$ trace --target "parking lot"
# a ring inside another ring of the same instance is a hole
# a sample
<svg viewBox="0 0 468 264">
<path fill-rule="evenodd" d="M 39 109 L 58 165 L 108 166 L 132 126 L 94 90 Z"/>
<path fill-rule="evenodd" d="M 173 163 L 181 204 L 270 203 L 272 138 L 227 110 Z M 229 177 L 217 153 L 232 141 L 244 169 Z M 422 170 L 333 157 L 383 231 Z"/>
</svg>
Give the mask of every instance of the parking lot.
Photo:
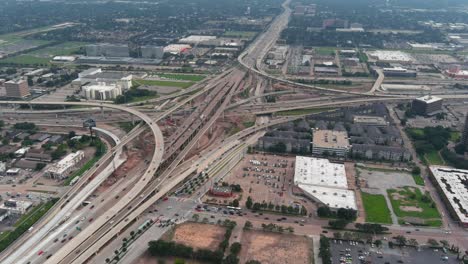
<svg viewBox="0 0 468 264">
<path fill-rule="evenodd" d="M 422 249 L 418 250 L 414 248 L 405 247 L 403 248 L 394 248 L 392 249 L 388 247 L 386 241 L 382 247 L 382 248 L 373 247 L 361 243 L 344 241 L 331 239 L 331 243 L 332 263 L 341 263 L 345 264 L 360 263 L 395 264 L 400 263 L 422 264 L 447 263 L 459 263 L 454 255 L 446 254 L 439 250 L 435 251 L 432 249 Z"/>
</svg>

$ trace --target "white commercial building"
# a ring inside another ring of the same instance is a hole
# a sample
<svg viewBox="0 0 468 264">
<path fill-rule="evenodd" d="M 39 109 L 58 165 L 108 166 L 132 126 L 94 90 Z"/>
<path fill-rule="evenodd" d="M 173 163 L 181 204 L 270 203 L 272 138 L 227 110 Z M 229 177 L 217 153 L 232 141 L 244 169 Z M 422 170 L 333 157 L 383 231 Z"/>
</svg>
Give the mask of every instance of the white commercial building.
<svg viewBox="0 0 468 264">
<path fill-rule="evenodd" d="M 212 36 L 196 35 L 190 35 L 190 36 L 183 38 L 182 37 L 179 41 L 179 43 L 197 44 L 201 43 L 202 42 L 213 40 L 217 38 L 216 36 Z"/>
<path fill-rule="evenodd" d="M 305 192 L 310 198 L 331 208 L 334 209 L 344 208 L 357 210 L 357 208 L 354 191 L 348 189 L 346 174 L 344 164 L 333 163 L 326 159 L 315 158 L 309 157 L 297 156 L 295 166 L 294 184 Z"/>
<path fill-rule="evenodd" d="M 413 57 L 407 53 L 399 51 L 379 50 L 375 50 L 377 51 L 373 51 L 367 52 L 370 57 L 379 61 L 388 62 L 402 62 L 409 63 L 414 61 Z"/>
<path fill-rule="evenodd" d="M 122 90 L 120 86 L 115 84 L 109 84 L 101 83 L 99 84 L 95 84 L 87 85 L 82 87 L 84 94 L 87 99 L 98 100 L 112 100 L 116 98 L 117 96 L 122 95 Z"/>
<path fill-rule="evenodd" d="M 47 168 L 45 172 L 45 176 L 56 179 L 63 179 L 67 177 L 69 172 L 84 158 L 84 152 L 82 151 L 76 151 L 78 152 L 68 154 L 68 155 L 63 158 L 63 159 Z"/>
<path fill-rule="evenodd" d="M 431 175 L 435 181 L 441 197 L 442 197 L 446 204 L 450 205 L 448 208 L 453 217 L 464 227 L 468 227 L 468 190 L 466 185 L 468 181 L 468 170 L 455 169 L 455 168 L 439 166 L 429 166 Z"/>
<path fill-rule="evenodd" d="M 187 44 L 171 44 L 165 47 L 164 48 L 164 53 L 179 54 L 189 49 L 191 49 L 191 46 Z"/>
<path fill-rule="evenodd" d="M 130 89 L 132 85 L 132 81 L 133 77 L 132 74 L 127 73 L 123 72 L 112 72 L 108 71 L 104 72 L 99 68 L 92 68 L 79 73 L 79 78 L 73 80 L 72 85 L 73 86 L 78 88 L 84 86 L 82 85 L 94 84 L 94 85 L 103 83 L 108 84 L 115 84 L 119 86 L 124 90 Z"/>
</svg>

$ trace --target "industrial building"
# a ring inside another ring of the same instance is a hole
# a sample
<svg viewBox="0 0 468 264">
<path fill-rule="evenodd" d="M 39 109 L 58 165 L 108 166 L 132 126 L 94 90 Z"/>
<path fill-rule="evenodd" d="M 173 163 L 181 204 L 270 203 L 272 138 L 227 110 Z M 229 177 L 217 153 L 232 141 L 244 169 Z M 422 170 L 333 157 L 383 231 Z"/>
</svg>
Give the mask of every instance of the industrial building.
<svg viewBox="0 0 468 264">
<path fill-rule="evenodd" d="M 15 200 L 9 199 L 0 204 L 0 210 L 6 210 L 14 214 L 24 214 L 32 205 L 32 203 L 28 201 Z"/>
<path fill-rule="evenodd" d="M 456 219 L 464 228 L 468 227 L 468 191 L 466 184 L 468 181 L 468 170 L 462 170 L 449 167 L 437 166 L 430 166 L 430 176 L 432 181 L 435 185 L 441 197 L 447 206 L 452 217 Z"/>
<path fill-rule="evenodd" d="M 116 98 L 117 96 L 122 95 L 122 90 L 120 86 L 115 84 L 111 84 L 100 83 L 96 84 L 90 84 L 82 87 L 84 94 L 87 99 L 96 100 L 112 100 Z"/>
<path fill-rule="evenodd" d="M 77 79 L 73 80 L 72 84 L 76 89 L 85 85 L 96 85 L 104 83 L 107 85 L 112 85 L 114 84 L 120 87 L 121 89 L 126 90 L 130 89 L 132 85 L 132 81 L 133 77 L 132 75 L 124 72 L 104 72 L 99 68 L 92 68 L 87 70 L 80 73 L 79 74 Z"/>
<path fill-rule="evenodd" d="M 171 44 L 165 47 L 164 48 L 164 53 L 179 54 L 184 52 L 192 48 L 191 47 L 191 46 L 187 44 Z"/>
<path fill-rule="evenodd" d="M 386 77 L 410 77 L 414 78 L 417 76 L 417 72 L 400 67 L 393 67 L 391 68 L 383 68 L 383 72 Z"/>
<path fill-rule="evenodd" d="M 412 112 L 418 115 L 429 116 L 439 113 L 442 111 L 442 102 L 443 102 L 442 98 L 437 97 L 429 95 L 414 99 L 412 103 Z"/>
<path fill-rule="evenodd" d="M 76 166 L 84 157 L 84 152 L 79 150 L 80 151 L 78 151 L 74 153 L 70 153 L 57 163 L 53 164 L 47 168 L 44 174 L 47 177 L 60 180 L 66 178 L 71 170 L 76 167 Z"/>
<path fill-rule="evenodd" d="M 16 98 L 24 98 L 31 95 L 30 94 L 29 87 L 27 81 L 23 80 L 21 80 L 15 81 L 11 80 L 4 83 L 6 94 L 7 97 Z"/>
<path fill-rule="evenodd" d="M 352 209 L 356 210 L 357 208 L 354 191 L 348 189 L 348 186 L 344 164 L 332 163 L 326 159 L 297 156 L 295 164 L 294 184 L 304 192 L 309 197 L 315 201 L 336 210 L 342 208 Z"/>
<path fill-rule="evenodd" d="M 451 65 L 448 70 L 445 71 L 446 75 L 447 75 L 450 77 L 457 79 L 468 79 L 468 71 L 462 69 L 460 65 Z"/>
<path fill-rule="evenodd" d="M 94 44 L 86 45 L 85 48 L 87 57 L 88 56 L 93 56 L 114 57 L 129 57 L 129 49 L 128 45 L 124 44 L 111 44 L 105 43 L 103 44 Z"/>
<path fill-rule="evenodd" d="M 403 63 L 411 63 L 415 60 L 412 56 L 407 53 L 399 51 L 380 50 L 376 50 L 376 51 L 367 52 L 367 53 L 371 59 L 377 60 L 381 62 L 398 63 L 396 62 Z"/>
<path fill-rule="evenodd" d="M 196 35 L 190 35 L 190 36 L 183 38 L 182 37 L 179 41 L 179 43 L 194 44 L 198 44 L 209 41 L 214 40 L 218 37 L 214 36 L 210 36 Z"/>
<path fill-rule="evenodd" d="M 141 46 L 140 49 L 141 53 L 141 57 L 146 58 L 158 59 L 162 59 L 164 54 L 164 47 L 158 46 Z"/>
<path fill-rule="evenodd" d="M 312 150 L 312 154 L 319 155 L 334 155 L 342 157 L 346 156 L 347 153 L 351 147 L 350 142 L 349 144 L 348 136 L 346 131 L 322 130 L 314 130 L 313 135 Z"/>
</svg>

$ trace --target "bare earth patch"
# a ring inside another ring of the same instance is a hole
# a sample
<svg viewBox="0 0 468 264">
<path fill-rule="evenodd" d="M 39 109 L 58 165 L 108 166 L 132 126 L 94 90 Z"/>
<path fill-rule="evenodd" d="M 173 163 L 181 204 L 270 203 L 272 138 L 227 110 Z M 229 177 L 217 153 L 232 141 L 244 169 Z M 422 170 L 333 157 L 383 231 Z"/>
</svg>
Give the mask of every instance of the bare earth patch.
<svg viewBox="0 0 468 264">
<path fill-rule="evenodd" d="M 411 212 L 421 212 L 423 211 L 422 208 L 417 207 L 413 206 L 400 206 L 400 208 L 402 211 Z"/>
<path fill-rule="evenodd" d="M 177 243 L 181 243 L 194 248 L 199 249 L 208 249 L 212 250 L 217 248 L 219 244 L 222 240 L 225 232 L 224 228 L 220 226 L 196 223 L 186 223 L 177 227 L 174 233 L 173 241 Z"/>
<path fill-rule="evenodd" d="M 256 260 L 262 263 L 277 264 L 306 264 L 310 263 L 309 256 L 310 258 L 310 243 L 307 238 L 300 236 L 271 233 L 256 231 L 248 231 L 243 233 L 242 238 L 242 248 L 240 258 L 240 263 L 244 263 L 249 260 Z"/>
</svg>

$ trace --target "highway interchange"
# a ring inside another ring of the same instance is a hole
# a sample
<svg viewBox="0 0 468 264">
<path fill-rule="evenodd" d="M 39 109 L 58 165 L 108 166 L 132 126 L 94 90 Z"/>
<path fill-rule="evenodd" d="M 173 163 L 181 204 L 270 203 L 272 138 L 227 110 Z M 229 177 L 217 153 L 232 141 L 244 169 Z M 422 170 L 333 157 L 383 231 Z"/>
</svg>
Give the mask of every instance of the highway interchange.
<svg viewBox="0 0 468 264">
<path fill-rule="evenodd" d="M 407 100 L 413 96 L 382 95 L 376 91 L 384 79 L 380 74 L 376 83 L 370 91 L 363 93 L 350 92 L 296 83 L 264 72 L 261 65 L 264 56 L 278 38 L 281 31 L 287 24 L 291 13 L 288 0 L 283 4 L 284 12 L 273 20 L 269 27 L 239 56 L 238 61 L 242 69 L 231 69 L 177 94 L 152 100 L 147 103 L 157 105 L 166 104 L 155 110 L 142 110 L 137 104 L 119 105 L 92 102 L 0 101 L 0 105 L 48 105 L 85 106 L 93 109 L 89 110 L 111 109 L 116 121 L 125 117 L 145 122 L 120 139 L 115 139 L 115 146 L 103 156 L 99 164 L 86 172 L 82 179 L 68 191 L 43 219 L 37 223 L 33 232 L 26 234 L 0 255 L 0 262 L 8 264 L 27 263 L 83 263 L 90 260 L 130 226 L 144 213 L 192 173 L 201 171 L 221 162 L 225 162 L 247 147 L 246 139 L 255 136 L 269 126 L 289 121 L 299 117 L 287 118 L 267 119 L 230 137 L 189 162 L 184 162 L 184 158 L 197 142 L 213 125 L 223 112 L 228 110 L 240 113 L 270 114 L 275 112 L 308 108 L 327 108 L 381 101 L 385 102 Z M 122 148 L 148 129 L 154 137 L 154 151 L 145 168 L 134 172 L 140 175 L 136 180 L 120 184 L 111 191 L 93 198 L 94 210 L 85 207 L 78 212 L 74 212 L 112 172 L 112 159 L 120 164 L 125 161 L 121 157 Z M 231 105 L 231 97 L 242 88 L 241 82 L 246 73 L 285 84 L 323 92 L 328 95 L 319 98 L 273 103 L 247 103 L 264 96 L 260 95 Z M 190 102 L 205 95 L 205 101 L 196 103 L 196 109 L 179 130 L 167 140 L 156 123 Z M 66 109 L 62 110 L 29 110 L 42 115 L 44 119 L 48 119 L 50 114 L 89 111 L 81 109 Z M 444 232 L 427 232 L 420 235 L 444 237 Z M 468 98 L 468 95 L 447 95 L 448 98 Z M 166 102 L 176 98 L 184 98 L 179 103 L 171 104 Z M 190 206 L 182 206 L 177 211 L 186 211 Z M 80 232 L 74 230 L 78 224 L 84 229 Z M 395 232 L 405 232 L 405 228 L 395 228 Z M 119 198 L 109 193 L 124 193 Z M 47 254 L 37 255 L 43 249 Z M 127 190 L 123 191 L 124 186 L 132 186 Z M 12 110 L 15 115 L 22 111 Z M 464 236 L 463 232 L 455 236 Z"/>
</svg>

